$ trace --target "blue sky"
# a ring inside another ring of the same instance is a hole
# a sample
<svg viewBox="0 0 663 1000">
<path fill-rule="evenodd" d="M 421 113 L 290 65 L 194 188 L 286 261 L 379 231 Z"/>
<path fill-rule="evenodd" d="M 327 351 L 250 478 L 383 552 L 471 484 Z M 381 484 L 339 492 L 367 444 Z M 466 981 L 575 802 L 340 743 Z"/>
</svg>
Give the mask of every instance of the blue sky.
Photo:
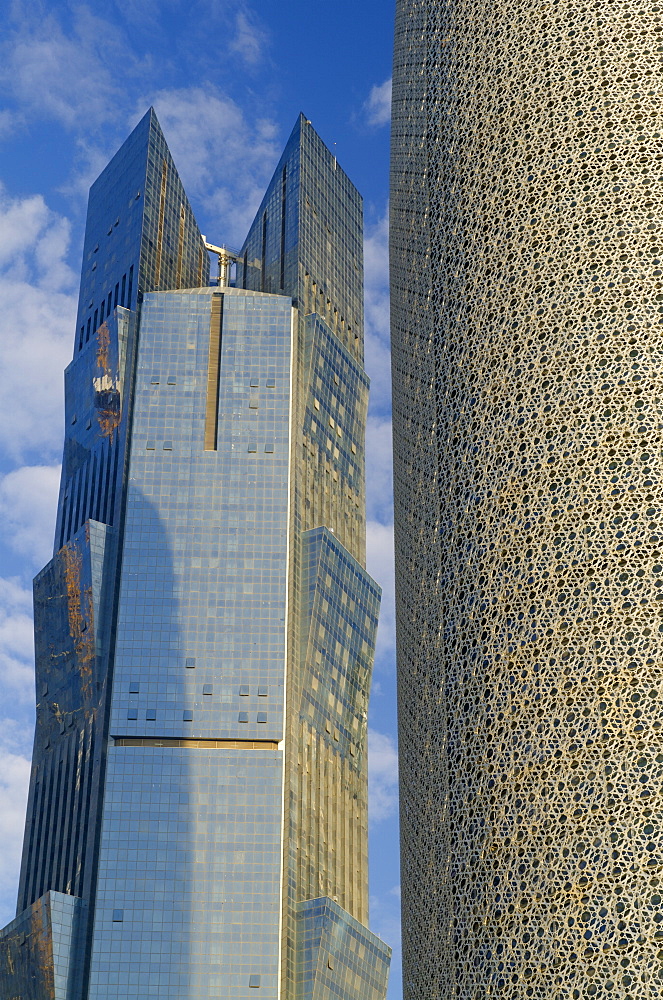
<svg viewBox="0 0 663 1000">
<path fill-rule="evenodd" d="M 393 17 L 393 0 L 315 2 L 272 0 L 106 0 L 105 5 L 9 0 L 0 34 L 0 517 L 0 826 L 0 927 L 13 917 L 31 748 L 33 713 L 31 578 L 51 555 L 62 436 L 62 372 L 71 357 L 87 188 L 150 104 L 154 104 L 200 225 L 210 241 L 240 244 L 298 113 L 303 110 L 364 196 L 366 247 L 366 365 L 373 384 L 368 434 L 369 568 L 384 588 L 383 608 L 370 717 L 371 849 L 372 927 L 395 948 L 389 1000 L 400 998 L 395 694 L 387 257 L 388 127 Z"/>
</svg>

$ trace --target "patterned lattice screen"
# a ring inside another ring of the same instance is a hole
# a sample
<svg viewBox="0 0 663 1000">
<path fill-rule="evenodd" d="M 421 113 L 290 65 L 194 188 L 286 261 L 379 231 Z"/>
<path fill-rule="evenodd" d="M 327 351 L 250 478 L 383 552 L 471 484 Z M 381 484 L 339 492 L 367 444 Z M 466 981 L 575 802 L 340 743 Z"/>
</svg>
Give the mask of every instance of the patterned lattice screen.
<svg viewBox="0 0 663 1000">
<path fill-rule="evenodd" d="M 529 0 L 399 0 L 397 15 L 394 84 L 391 230 L 405 982 L 407 1000 L 438 998 L 652 998 L 663 990 L 663 701 L 661 600 L 663 596 L 661 445 L 663 345 L 661 333 L 662 92 L 660 7 L 630 0 L 533 2 Z"/>
</svg>

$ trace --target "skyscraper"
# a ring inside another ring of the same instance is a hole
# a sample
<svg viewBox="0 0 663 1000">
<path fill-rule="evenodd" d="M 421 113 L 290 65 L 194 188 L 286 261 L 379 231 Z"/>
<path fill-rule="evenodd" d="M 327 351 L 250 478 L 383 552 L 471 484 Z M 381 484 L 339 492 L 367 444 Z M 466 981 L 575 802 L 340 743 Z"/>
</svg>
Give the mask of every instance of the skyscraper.
<svg viewBox="0 0 663 1000">
<path fill-rule="evenodd" d="M 385 992 L 390 950 L 368 930 L 366 714 L 380 592 L 365 570 L 364 435 L 368 390 L 362 355 L 362 207 L 355 189 L 304 117 L 296 124 L 238 260 L 235 287 L 210 286 L 207 251 L 152 109 L 101 174 L 90 193 L 74 358 L 66 373 L 66 434 L 54 558 L 36 578 L 37 724 L 17 915 L 0 936 L 2 995 L 69 1000 L 158 997 L 380 1000 Z"/>
<path fill-rule="evenodd" d="M 658 996 L 663 985 L 661 729 L 663 725 L 660 608 L 661 488 L 660 11 L 620 0 L 603 4 L 398 0 L 393 85 L 391 239 L 404 969 L 405 998 L 638 998 Z"/>
</svg>

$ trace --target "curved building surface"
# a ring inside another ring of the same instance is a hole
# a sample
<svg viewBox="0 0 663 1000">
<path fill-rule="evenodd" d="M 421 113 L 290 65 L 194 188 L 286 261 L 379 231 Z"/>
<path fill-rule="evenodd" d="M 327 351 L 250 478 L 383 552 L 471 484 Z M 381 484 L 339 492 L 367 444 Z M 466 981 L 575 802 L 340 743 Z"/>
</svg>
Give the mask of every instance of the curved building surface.
<svg viewBox="0 0 663 1000">
<path fill-rule="evenodd" d="M 460 0 L 398 0 L 394 73 L 391 237 L 405 998 L 504 998 L 636 1000 L 660 996 L 663 985 L 663 688 L 661 662 L 663 567 L 661 424 L 663 341 L 661 334 L 661 8 L 629 2 Z"/>
</svg>

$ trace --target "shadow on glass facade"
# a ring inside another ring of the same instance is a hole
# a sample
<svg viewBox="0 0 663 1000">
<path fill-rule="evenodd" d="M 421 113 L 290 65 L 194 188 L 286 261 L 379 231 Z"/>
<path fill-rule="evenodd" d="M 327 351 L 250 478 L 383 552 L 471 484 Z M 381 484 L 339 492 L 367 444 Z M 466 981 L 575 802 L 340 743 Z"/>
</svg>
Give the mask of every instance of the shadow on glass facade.
<svg viewBox="0 0 663 1000">
<path fill-rule="evenodd" d="M 365 570 L 364 437 L 369 384 L 362 365 L 361 198 L 308 123 L 300 117 L 241 252 L 236 287 L 210 287 L 207 253 L 153 111 L 149 111 L 91 189 L 74 359 L 66 372 L 66 436 L 54 558 L 35 580 L 37 723 L 17 917 L 0 936 L 0 962 L 8 996 L 108 1000 L 132 998 L 382 998 L 385 991 L 390 950 L 368 931 L 366 719 L 380 592 Z"/>
</svg>

